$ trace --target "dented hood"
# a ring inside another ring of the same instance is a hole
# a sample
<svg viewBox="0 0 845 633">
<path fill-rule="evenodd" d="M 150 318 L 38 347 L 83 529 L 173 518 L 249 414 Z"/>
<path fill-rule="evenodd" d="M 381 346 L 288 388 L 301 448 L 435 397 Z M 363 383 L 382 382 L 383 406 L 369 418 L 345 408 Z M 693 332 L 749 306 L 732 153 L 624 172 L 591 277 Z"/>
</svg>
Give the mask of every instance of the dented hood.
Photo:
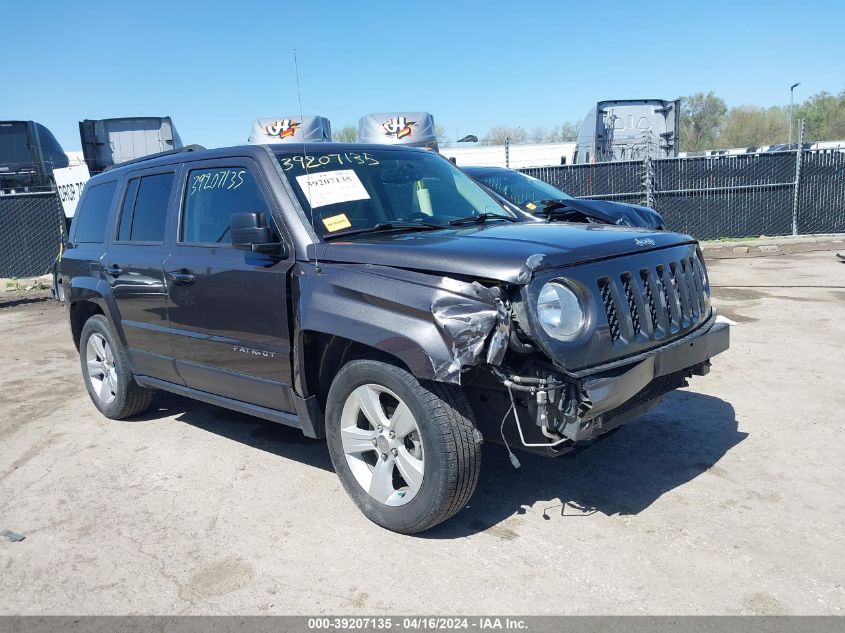
<svg viewBox="0 0 845 633">
<path fill-rule="evenodd" d="M 515 283 L 526 283 L 534 270 L 548 269 L 693 242 L 691 236 L 635 228 L 594 224 L 534 223 L 496 223 L 477 227 L 464 227 L 413 233 L 388 233 L 357 236 L 346 241 L 339 240 L 317 245 L 320 261 L 371 264 L 457 275 Z M 317 252 L 312 245 L 307 256 L 312 259 Z"/>
</svg>

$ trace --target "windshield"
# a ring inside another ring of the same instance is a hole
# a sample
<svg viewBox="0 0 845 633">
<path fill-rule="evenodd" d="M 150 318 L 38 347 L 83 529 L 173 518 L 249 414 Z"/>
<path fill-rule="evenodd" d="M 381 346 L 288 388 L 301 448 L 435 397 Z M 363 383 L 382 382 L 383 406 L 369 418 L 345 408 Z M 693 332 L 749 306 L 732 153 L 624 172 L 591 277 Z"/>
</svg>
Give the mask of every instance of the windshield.
<svg viewBox="0 0 845 633">
<path fill-rule="evenodd" d="M 446 160 L 435 153 L 416 150 L 374 149 L 363 152 L 352 151 L 342 152 L 313 151 L 309 148 L 305 157 L 301 154 L 278 153 L 277 158 L 299 201 L 318 233 L 324 237 L 399 223 L 416 223 L 420 225 L 448 226 L 449 222 L 469 217 L 512 219 L 511 215 L 477 184 Z"/>
<path fill-rule="evenodd" d="M 542 200 L 566 200 L 573 199 L 573 197 L 549 184 L 527 175 L 516 171 L 498 171 L 480 175 L 473 176 L 478 180 L 485 184 L 511 202 L 524 209 L 532 211 L 542 206 Z"/>
</svg>

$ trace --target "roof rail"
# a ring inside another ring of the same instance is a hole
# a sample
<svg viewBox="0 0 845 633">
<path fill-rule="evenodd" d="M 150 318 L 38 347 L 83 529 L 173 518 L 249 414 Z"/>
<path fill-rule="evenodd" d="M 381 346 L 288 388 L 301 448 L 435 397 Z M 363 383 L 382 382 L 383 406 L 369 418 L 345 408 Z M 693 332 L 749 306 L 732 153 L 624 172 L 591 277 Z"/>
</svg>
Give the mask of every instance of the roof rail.
<svg viewBox="0 0 845 633">
<path fill-rule="evenodd" d="M 147 161 L 157 158 L 182 153 L 187 152 L 202 151 L 206 149 L 204 146 L 196 144 L 191 144 L 184 147 L 166 151 L 148 155 L 106 167 L 104 171 L 107 171 L 129 165 Z"/>
</svg>

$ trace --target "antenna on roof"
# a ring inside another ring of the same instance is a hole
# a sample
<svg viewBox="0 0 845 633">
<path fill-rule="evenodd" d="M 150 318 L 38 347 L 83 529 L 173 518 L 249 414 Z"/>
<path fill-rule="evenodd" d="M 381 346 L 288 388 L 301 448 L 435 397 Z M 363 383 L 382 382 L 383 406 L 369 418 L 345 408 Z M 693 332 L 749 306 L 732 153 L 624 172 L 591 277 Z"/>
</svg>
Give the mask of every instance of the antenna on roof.
<svg viewBox="0 0 845 633">
<path fill-rule="evenodd" d="M 311 203 L 312 198 L 311 194 L 310 177 L 308 166 L 308 159 L 306 143 L 306 138 L 303 136 L 303 165 L 306 177 L 307 195 L 306 197 L 310 208 L 310 214 L 309 214 L 312 231 L 316 236 L 316 231 L 314 219 L 314 209 Z M 297 88 L 297 94 L 299 106 L 300 121 L 303 121 L 303 115 L 300 82 L 296 49 L 294 47 L 293 54 Z M 318 273 L 320 272 L 319 261 L 319 244 L 315 244 L 315 268 Z"/>
</svg>

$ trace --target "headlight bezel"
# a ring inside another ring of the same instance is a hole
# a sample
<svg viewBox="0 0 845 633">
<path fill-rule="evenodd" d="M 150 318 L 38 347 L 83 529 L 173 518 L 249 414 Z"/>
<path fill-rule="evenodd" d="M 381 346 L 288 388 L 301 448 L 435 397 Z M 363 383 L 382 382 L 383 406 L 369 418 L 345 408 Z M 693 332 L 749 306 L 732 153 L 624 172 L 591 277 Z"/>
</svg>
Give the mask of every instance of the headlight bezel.
<svg viewBox="0 0 845 633">
<path fill-rule="evenodd" d="M 583 293 L 577 285 L 564 278 L 552 278 L 544 282 L 540 287 L 533 302 L 534 318 L 545 335 L 557 341 L 568 343 L 578 340 L 590 326 L 590 313 Z M 541 313 L 541 301 L 544 294 L 549 291 L 554 292 L 559 301 L 565 297 L 566 306 L 561 302 L 561 317 L 566 310 L 568 315 L 577 308 L 578 323 L 575 328 L 568 328 L 564 333 L 546 323 Z"/>
</svg>

